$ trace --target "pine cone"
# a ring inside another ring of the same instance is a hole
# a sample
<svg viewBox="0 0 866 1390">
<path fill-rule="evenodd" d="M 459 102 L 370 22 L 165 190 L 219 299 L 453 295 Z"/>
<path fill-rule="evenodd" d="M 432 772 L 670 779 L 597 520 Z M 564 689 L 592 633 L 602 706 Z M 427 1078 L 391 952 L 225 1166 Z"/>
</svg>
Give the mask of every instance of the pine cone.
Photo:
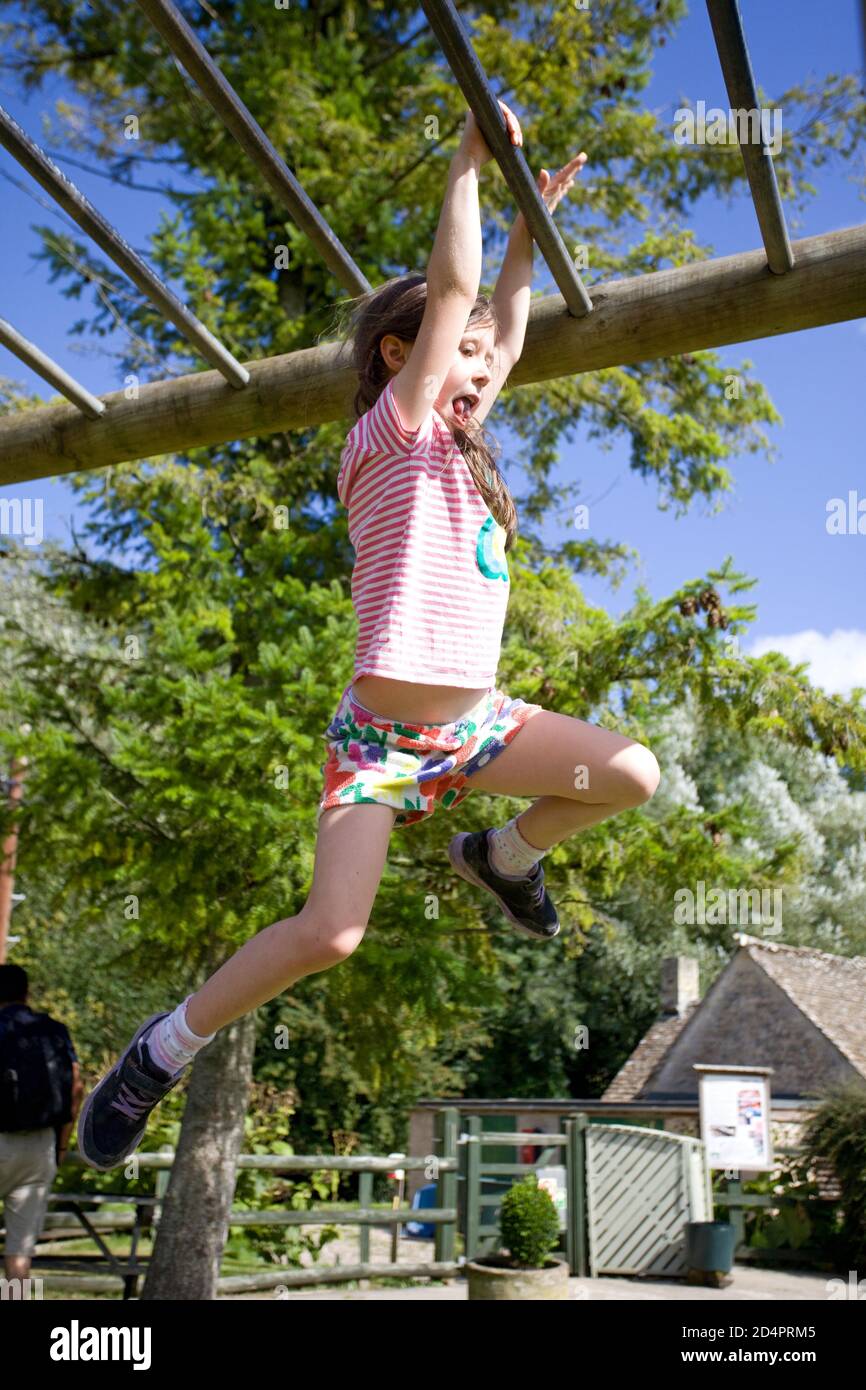
<svg viewBox="0 0 866 1390">
<path fill-rule="evenodd" d="M 697 610 L 697 600 L 693 597 L 688 597 L 679 604 L 679 612 L 685 616 L 693 616 Z"/>
<path fill-rule="evenodd" d="M 701 607 L 705 610 L 719 608 L 720 604 L 719 596 L 715 590 L 708 588 L 700 594 L 700 601 Z"/>
</svg>

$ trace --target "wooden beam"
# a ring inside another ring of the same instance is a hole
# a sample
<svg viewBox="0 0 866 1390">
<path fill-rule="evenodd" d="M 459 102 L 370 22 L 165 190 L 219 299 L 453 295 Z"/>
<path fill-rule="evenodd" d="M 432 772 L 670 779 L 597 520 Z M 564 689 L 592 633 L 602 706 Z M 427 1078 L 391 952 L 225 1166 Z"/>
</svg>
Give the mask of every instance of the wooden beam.
<svg viewBox="0 0 866 1390">
<path fill-rule="evenodd" d="M 795 241 L 796 270 L 780 277 L 768 269 L 764 248 L 592 287 L 593 313 L 579 319 L 569 314 L 559 295 L 533 300 L 524 351 L 508 382 L 515 386 L 791 332 L 866 316 L 866 224 Z M 87 420 L 71 405 L 44 406 L 0 418 L 0 486 L 15 483 L 323 423 L 349 417 L 355 380 L 344 346 L 329 344 L 248 363 L 250 383 L 240 391 L 228 385 L 216 370 L 142 386 L 136 399 L 127 399 L 123 390 L 101 397 L 107 408 L 99 420 Z"/>
</svg>

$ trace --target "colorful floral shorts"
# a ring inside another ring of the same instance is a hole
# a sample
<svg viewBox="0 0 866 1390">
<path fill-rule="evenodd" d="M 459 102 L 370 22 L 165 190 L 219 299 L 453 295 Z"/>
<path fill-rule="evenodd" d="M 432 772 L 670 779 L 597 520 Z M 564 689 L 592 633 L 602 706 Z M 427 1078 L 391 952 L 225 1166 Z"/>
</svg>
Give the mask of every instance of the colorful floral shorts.
<svg viewBox="0 0 866 1390">
<path fill-rule="evenodd" d="M 322 769 L 325 783 L 317 817 L 326 809 L 355 803 L 372 802 L 388 805 L 398 811 L 393 827 L 412 824 L 432 815 L 437 803 L 445 807 L 457 806 L 474 789 L 467 779 L 504 749 L 528 719 L 542 710 L 542 706 L 511 698 L 495 686 L 489 689 L 476 706 L 458 721 L 438 726 L 392 720 L 367 710 L 354 698 L 351 681 L 345 688 L 336 713 L 324 734 L 328 750 Z"/>
</svg>

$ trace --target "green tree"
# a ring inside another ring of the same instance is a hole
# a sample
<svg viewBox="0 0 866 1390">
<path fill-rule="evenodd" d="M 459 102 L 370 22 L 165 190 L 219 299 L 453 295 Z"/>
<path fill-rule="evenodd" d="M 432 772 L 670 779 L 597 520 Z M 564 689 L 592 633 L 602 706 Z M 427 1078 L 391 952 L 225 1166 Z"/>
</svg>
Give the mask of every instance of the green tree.
<svg viewBox="0 0 866 1390">
<path fill-rule="evenodd" d="M 77 904 L 77 931 L 102 920 L 122 925 L 129 976 L 170 970 L 178 991 L 191 987 L 252 932 L 299 909 L 310 884 L 323 731 L 351 662 L 354 626 L 347 582 L 353 556 L 333 486 L 344 425 L 337 424 L 78 475 L 74 483 L 92 509 L 83 542 L 44 548 L 38 564 L 43 606 L 70 619 L 78 645 L 68 651 L 39 617 L 10 621 L 4 634 L 3 753 L 22 750 L 18 724 L 27 717 L 32 769 L 22 827 L 22 872 L 36 875 L 45 863 Z M 575 490 L 550 481 L 559 443 L 582 421 L 597 435 L 626 431 L 636 471 L 655 480 L 659 504 L 685 510 L 696 496 L 718 503 L 731 482 L 725 460 L 768 448 L 763 426 L 777 417 L 760 384 L 739 364 L 746 390 L 728 401 L 719 354 L 707 352 L 530 387 L 503 398 L 497 419 L 519 439 L 529 482 L 500 682 L 515 693 L 643 736 L 652 714 L 692 693 L 718 724 L 825 751 L 862 768 L 863 704 L 828 700 L 780 656 L 744 663 L 723 646 L 719 631 L 678 607 L 707 591 L 729 590 L 722 613 L 731 635 L 744 631 L 752 613 L 735 598 L 746 581 L 727 563 L 658 602 L 642 592 L 620 621 L 585 604 L 576 580 L 585 571 L 620 576 L 628 557 L 616 542 L 571 541 L 549 554 L 532 527 Z M 273 200 L 138 10 L 97 0 L 84 9 L 34 0 L 25 25 L 5 24 L 6 69 L 27 91 L 62 73 L 78 97 L 59 105 L 53 134 L 73 158 L 134 190 L 164 168 L 206 187 L 163 189 L 176 208 L 153 239 L 149 255 L 240 360 L 289 351 L 329 330 L 336 286 L 311 247 Z M 268 6 L 218 3 L 183 7 L 190 21 L 372 282 L 426 262 L 464 103 L 414 5 Z M 708 256 L 681 224 L 699 194 L 742 186 L 740 156 L 674 145 L 670 131 L 640 104 L 654 50 L 684 14 L 683 0 L 641 5 L 616 0 L 601 8 L 494 5 L 468 10 L 480 57 L 506 100 L 518 95 L 533 164 L 550 166 L 588 145 L 593 176 L 560 220 L 566 238 L 590 246 L 588 283 Z M 290 1000 L 351 1033 L 356 1084 L 375 1103 L 432 1076 L 447 1086 L 449 1040 L 466 1041 L 478 1009 L 501 989 L 500 924 L 488 931 L 443 868 L 448 823 L 434 822 L 393 854 L 364 949 L 340 970 L 302 982 Z M 210 1297 L 214 1288 L 253 1052 L 252 1027 L 235 1027 L 195 1063 L 189 1086 L 189 1127 L 166 1206 L 164 1246 L 146 1296 Z M 70 298 L 86 295 L 93 308 L 76 326 L 115 345 L 118 373 L 153 379 L 200 366 L 176 331 L 76 234 L 40 227 L 48 272 Z M 803 117 L 806 148 L 788 134 L 777 164 L 789 204 L 809 196 L 807 166 L 853 152 L 865 119 L 855 78 L 835 76 L 778 97 Z M 573 905 L 562 946 L 565 961 L 579 958 L 590 928 L 631 865 L 617 833 L 592 833 L 551 857 L 558 892 Z M 669 831 L 635 814 L 628 824 L 650 870 L 666 860 L 671 837 L 695 874 L 712 844 L 691 819 Z M 495 169 L 483 188 L 490 281 L 509 214 L 506 185 Z M 33 404 L 5 383 L 4 411 Z M 122 139 L 129 112 L 139 115 L 140 140 Z M 126 1039 L 118 1019 L 106 1040 L 115 1052 Z M 201 1239 L 184 1247 L 177 1233 L 195 1227 Z M 469 803 L 468 819 L 482 818 L 484 798 Z M 424 916 L 431 893 L 439 901 L 439 919 Z M 265 1035 L 263 1070 L 276 1061 Z"/>
<path fill-rule="evenodd" d="M 503 964 L 499 997 L 479 1011 L 479 1025 L 490 1038 L 476 1061 L 451 1047 L 449 1053 L 462 1074 L 462 1094 L 598 1097 L 658 1015 L 661 959 L 681 953 L 697 958 L 704 995 L 735 949 L 734 934 L 741 931 L 794 945 L 811 945 L 839 955 L 866 955 L 863 908 L 866 897 L 866 796 L 862 777 L 823 753 L 762 732 L 721 729 L 688 691 L 683 700 L 655 713 L 648 738 L 662 768 L 661 786 L 647 806 L 591 828 L 546 856 L 559 877 L 566 861 L 580 893 L 596 914 L 583 953 L 552 971 L 548 955 L 525 941 L 504 942 L 498 951 Z M 774 890 L 779 921 L 734 920 L 687 925 L 675 921 L 676 891 L 702 879 L 708 888 Z"/>
</svg>

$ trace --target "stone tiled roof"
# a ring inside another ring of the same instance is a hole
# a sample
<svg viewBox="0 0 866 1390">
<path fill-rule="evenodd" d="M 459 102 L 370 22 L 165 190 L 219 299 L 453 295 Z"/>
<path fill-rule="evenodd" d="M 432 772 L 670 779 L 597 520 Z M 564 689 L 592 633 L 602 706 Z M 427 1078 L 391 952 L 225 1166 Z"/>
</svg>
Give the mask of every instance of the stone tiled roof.
<svg viewBox="0 0 866 1390">
<path fill-rule="evenodd" d="M 681 1015 L 673 1014 L 664 1014 L 653 1024 L 603 1093 L 601 1098 L 605 1101 L 630 1101 L 639 1098 L 642 1088 L 689 1020 L 703 1001 L 696 1001 L 687 1007 Z"/>
<path fill-rule="evenodd" d="M 848 1060 L 854 1068 L 866 1078 L 866 956 L 843 957 L 809 947 L 797 947 L 737 932 L 734 937 L 740 949 L 784 991 L 795 1006 Z M 642 1090 L 679 1035 L 702 1004 L 703 1000 L 690 1003 L 681 1014 L 664 1014 L 655 1021 L 603 1093 L 604 1101 L 628 1101 L 640 1098 Z"/>
<path fill-rule="evenodd" d="M 866 1078 L 866 956 L 844 957 L 809 947 L 797 947 L 753 937 L 738 932 L 735 937 L 741 947 L 788 996 L 795 1005 L 838 1049 L 861 1074 Z"/>
</svg>

